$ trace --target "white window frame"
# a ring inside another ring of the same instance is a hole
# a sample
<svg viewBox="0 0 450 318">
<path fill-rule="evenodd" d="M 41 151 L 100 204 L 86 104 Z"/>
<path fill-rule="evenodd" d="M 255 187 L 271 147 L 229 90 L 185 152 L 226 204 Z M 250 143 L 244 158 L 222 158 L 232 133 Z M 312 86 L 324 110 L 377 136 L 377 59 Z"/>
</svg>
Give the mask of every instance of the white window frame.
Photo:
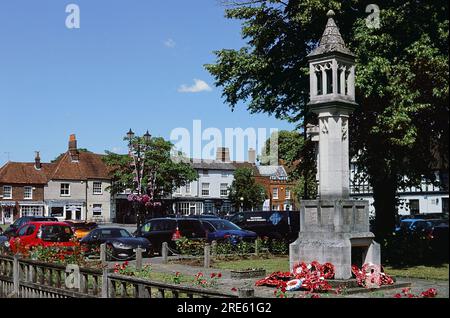
<svg viewBox="0 0 450 318">
<path fill-rule="evenodd" d="M 33 187 L 31 186 L 24 186 L 24 200 L 32 200 L 33 198 Z M 27 193 L 31 194 L 28 196 L 26 196 Z M 29 191 L 26 190 L 28 189 Z"/>
<path fill-rule="evenodd" d="M 102 204 L 93 204 L 92 208 L 93 206 L 93 208 L 92 212 L 94 217 L 102 216 L 103 214 L 103 208 Z M 94 211 L 96 207 L 100 207 L 101 211 L 100 214 L 96 214 L 96 212 L 94 212 Z"/>
<path fill-rule="evenodd" d="M 226 183 L 221 183 L 220 186 L 220 195 L 221 197 L 225 197 L 228 196 L 229 192 L 228 194 L 228 184 Z M 221 191 L 225 191 L 225 195 L 223 192 Z"/>
<path fill-rule="evenodd" d="M 71 194 L 69 193 L 71 193 L 70 188 L 70 183 L 61 183 L 60 186 L 60 196 L 63 197 L 70 197 Z M 63 185 L 68 185 L 67 190 L 68 190 L 68 194 L 64 194 L 62 193 L 63 191 Z"/>
<path fill-rule="evenodd" d="M 94 181 L 93 184 L 93 195 L 102 195 L 103 193 L 103 183 L 100 181 Z M 98 184 L 100 184 L 100 192 L 96 192 L 97 189 L 98 191 Z M 97 183 L 97 188 L 96 186 Z"/>
<path fill-rule="evenodd" d="M 180 195 L 181 195 L 181 187 L 177 187 L 175 190 L 175 194 Z"/>
<path fill-rule="evenodd" d="M 291 192 L 290 188 L 286 188 L 285 193 L 286 191 L 286 199 L 291 199 Z"/>
<path fill-rule="evenodd" d="M 203 195 L 201 196 L 208 197 L 210 196 L 210 183 L 202 183 L 201 193 Z M 207 186 L 207 187 L 204 186 L 208 185 Z"/>
<path fill-rule="evenodd" d="M 13 195 L 13 187 L 8 185 L 4 185 L 3 188 L 3 199 L 12 199 Z M 7 196 L 4 194 L 8 191 L 4 190 L 8 188 L 9 190 L 9 196 Z"/>
<path fill-rule="evenodd" d="M 185 186 L 185 193 L 187 194 L 191 194 L 191 184 L 189 183 L 188 182 Z"/>
<path fill-rule="evenodd" d="M 279 197 L 279 188 L 273 188 L 272 191 L 272 195 L 273 199 L 278 199 Z"/>
</svg>

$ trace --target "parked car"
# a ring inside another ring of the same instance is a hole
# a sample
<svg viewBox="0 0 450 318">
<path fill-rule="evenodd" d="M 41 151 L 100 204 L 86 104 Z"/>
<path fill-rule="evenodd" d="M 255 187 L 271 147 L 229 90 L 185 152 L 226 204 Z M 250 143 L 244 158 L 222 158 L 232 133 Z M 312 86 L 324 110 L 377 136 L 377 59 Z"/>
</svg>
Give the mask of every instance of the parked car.
<svg viewBox="0 0 450 318">
<path fill-rule="evenodd" d="M 18 219 L 7 228 L 3 233 L 3 235 L 7 236 L 8 238 L 14 233 L 22 226 L 27 223 L 32 222 L 42 222 L 47 221 L 58 222 L 58 219 L 54 217 L 33 216 L 32 216 L 23 216 Z"/>
<path fill-rule="evenodd" d="M 244 230 L 229 221 L 218 218 L 160 218 L 147 221 L 141 228 L 141 236 L 147 238 L 157 252 L 161 251 L 163 242 L 167 242 L 170 248 L 174 250 L 177 248 L 176 241 L 183 237 L 193 240 L 206 240 L 210 242 L 214 241 L 227 240 L 234 244 L 242 240 L 254 240 L 258 236 L 253 232 Z M 137 231 L 133 234 L 137 235 Z"/>
<path fill-rule="evenodd" d="M 207 230 L 207 241 L 224 241 L 229 240 L 233 245 L 237 244 L 241 241 L 252 241 L 256 240 L 257 236 L 255 232 L 250 231 L 241 229 L 240 227 L 227 220 L 211 218 L 212 219 L 204 219 L 202 223 Z"/>
<path fill-rule="evenodd" d="M 161 251 L 163 242 L 167 242 L 170 248 L 175 249 L 176 247 L 176 241 L 182 237 L 194 240 L 199 239 L 206 239 L 206 231 L 200 219 L 176 218 L 157 218 L 148 220 L 142 225 L 140 236 L 149 240 L 157 253 Z M 137 230 L 133 235 L 138 235 Z"/>
<path fill-rule="evenodd" d="M 399 226 L 395 229 L 395 233 L 401 235 L 409 235 L 415 233 L 421 233 L 428 234 L 432 231 L 433 227 L 433 223 L 431 220 L 419 219 L 403 219 L 402 221 L 401 219 Z"/>
<path fill-rule="evenodd" d="M 125 229 L 117 227 L 107 227 L 103 228 L 99 228 L 95 229 L 82 239 L 81 238 L 80 242 L 87 255 L 95 254 L 95 250 L 99 250 L 101 244 L 106 243 L 107 255 L 108 260 L 126 260 L 134 257 L 137 249 L 139 247 L 143 250 L 143 254 L 150 257 L 153 253 L 153 249 L 151 243 L 145 238 L 140 238 L 134 237 Z"/>
<path fill-rule="evenodd" d="M 185 215 L 182 217 L 186 218 L 201 219 L 222 219 L 218 216 L 213 214 L 201 214 L 197 215 Z"/>
<path fill-rule="evenodd" d="M 98 227 L 98 224 L 94 222 L 76 221 L 63 221 L 66 223 L 71 227 L 75 237 L 79 239 L 83 238 L 87 235 L 93 230 Z"/>
<path fill-rule="evenodd" d="M 299 211 L 250 211 L 248 212 L 238 212 L 228 217 L 228 220 L 240 227 L 240 228 L 254 232 L 260 237 L 267 237 L 271 239 L 284 239 L 293 242 L 298 238 L 298 234 L 300 230 L 300 216 Z"/>
<path fill-rule="evenodd" d="M 65 222 L 37 222 L 33 221 L 25 224 L 18 229 L 9 240 L 10 241 L 4 244 L 14 253 L 16 253 L 18 248 L 18 243 L 22 246 L 26 246 L 30 249 L 37 246 L 73 247 L 77 244 L 73 240 L 73 233 L 71 228 Z"/>
</svg>

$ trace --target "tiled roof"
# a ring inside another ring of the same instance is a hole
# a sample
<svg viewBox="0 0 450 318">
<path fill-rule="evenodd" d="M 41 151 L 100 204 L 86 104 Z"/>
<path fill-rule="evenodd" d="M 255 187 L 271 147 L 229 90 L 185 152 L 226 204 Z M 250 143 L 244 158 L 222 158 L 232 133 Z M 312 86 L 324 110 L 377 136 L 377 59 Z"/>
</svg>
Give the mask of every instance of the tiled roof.
<svg viewBox="0 0 450 318">
<path fill-rule="evenodd" d="M 79 158 L 77 161 L 73 161 L 68 150 L 55 164 L 55 168 L 49 179 L 58 180 L 76 180 L 99 179 L 110 179 L 109 170 L 107 166 L 102 159 L 103 155 L 87 152 L 79 152 Z"/>
<path fill-rule="evenodd" d="M 329 18 L 327 24 L 320 42 L 319 46 L 308 55 L 309 57 L 335 52 L 342 53 L 346 55 L 354 56 L 354 54 L 347 48 L 341 35 L 339 29 L 334 20 L 333 17 L 336 14 L 331 10 L 326 14 Z"/>
<path fill-rule="evenodd" d="M 199 160 L 195 159 L 191 161 L 191 164 L 194 169 L 198 169 L 217 170 L 230 170 L 232 171 L 236 169 L 234 165 L 230 162 L 226 162 L 215 160 Z"/>
<path fill-rule="evenodd" d="M 37 170 L 35 167 L 35 163 L 7 162 L 0 170 L 0 183 L 7 184 L 7 183 L 16 184 L 46 184 L 49 176 L 52 172 L 54 165 L 50 164 L 43 163 L 41 169 Z"/>
<path fill-rule="evenodd" d="M 256 176 L 260 176 L 259 170 L 258 169 L 256 165 L 249 162 L 233 162 L 233 164 L 236 168 L 248 168 L 252 170 L 253 170 L 253 175 Z"/>
<path fill-rule="evenodd" d="M 283 177 L 287 177 L 287 174 L 283 166 L 258 166 L 259 173 L 263 176 L 270 176 Z"/>
</svg>

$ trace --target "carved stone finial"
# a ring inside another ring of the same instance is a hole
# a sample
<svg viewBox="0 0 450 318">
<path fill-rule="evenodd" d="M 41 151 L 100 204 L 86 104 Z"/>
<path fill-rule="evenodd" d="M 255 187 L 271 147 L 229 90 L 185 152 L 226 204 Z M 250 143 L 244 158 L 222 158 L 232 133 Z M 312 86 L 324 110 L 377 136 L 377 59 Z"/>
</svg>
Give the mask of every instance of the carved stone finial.
<svg viewBox="0 0 450 318">
<path fill-rule="evenodd" d="M 329 10 L 327 13 L 327 17 L 331 18 L 335 16 L 335 12 L 333 10 Z"/>
</svg>

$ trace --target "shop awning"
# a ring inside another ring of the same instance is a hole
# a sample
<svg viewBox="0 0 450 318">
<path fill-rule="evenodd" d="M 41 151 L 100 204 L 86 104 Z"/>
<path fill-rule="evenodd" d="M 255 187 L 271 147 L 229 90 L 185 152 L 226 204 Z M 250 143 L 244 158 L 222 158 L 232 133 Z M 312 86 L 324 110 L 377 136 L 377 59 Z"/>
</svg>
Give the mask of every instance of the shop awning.
<svg viewBox="0 0 450 318">
<path fill-rule="evenodd" d="M 45 203 L 42 201 L 20 201 L 18 202 L 20 206 L 45 206 Z"/>
<path fill-rule="evenodd" d="M 16 202 L 14 201 L 0 201 L 0 206 L 5 207 L 14 207 L 16 206 Z"/>
</svg>

